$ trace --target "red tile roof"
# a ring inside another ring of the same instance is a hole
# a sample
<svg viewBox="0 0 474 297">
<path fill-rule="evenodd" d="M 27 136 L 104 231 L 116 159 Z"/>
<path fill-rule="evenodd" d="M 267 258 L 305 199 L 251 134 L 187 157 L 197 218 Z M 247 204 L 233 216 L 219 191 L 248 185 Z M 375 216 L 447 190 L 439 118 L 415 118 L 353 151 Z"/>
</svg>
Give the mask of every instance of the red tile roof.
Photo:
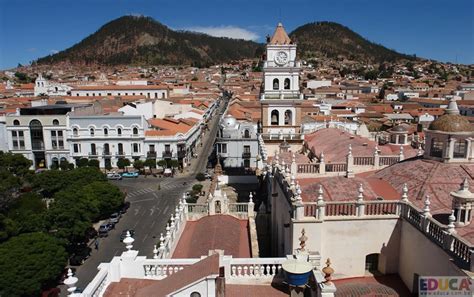
<svg viewBox="0 0 474 297">
<path fill-rule="evenodd" d="M 188 221 L 174 252 L 173 258 L 198 258 L 204 255 L 207 255 L 209 250 L 219 249 L 224 250 L 225 255 L 231 255 L 234 257 L 246 258 L 251 256 L 249 234 L 247 220 L 241 220 L 229 215 L 214 215 L 212 216 L 206 216 L 196 221 Z"/>
</svg>

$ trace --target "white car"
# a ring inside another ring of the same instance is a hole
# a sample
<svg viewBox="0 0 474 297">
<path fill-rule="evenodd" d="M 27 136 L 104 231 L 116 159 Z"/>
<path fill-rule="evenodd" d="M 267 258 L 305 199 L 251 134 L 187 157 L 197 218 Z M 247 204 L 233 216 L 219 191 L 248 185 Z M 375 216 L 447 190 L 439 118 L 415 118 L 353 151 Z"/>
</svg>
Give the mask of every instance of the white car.
<svg viewBox="0 0 474 297">
<path fill-rule="evenodd" d="M 121 180 L 122 178 L 123 177 L 119 174 L 114 172 L 110 173 L 107 173 L 107 179 L 112 180 Z"/>
</svg>

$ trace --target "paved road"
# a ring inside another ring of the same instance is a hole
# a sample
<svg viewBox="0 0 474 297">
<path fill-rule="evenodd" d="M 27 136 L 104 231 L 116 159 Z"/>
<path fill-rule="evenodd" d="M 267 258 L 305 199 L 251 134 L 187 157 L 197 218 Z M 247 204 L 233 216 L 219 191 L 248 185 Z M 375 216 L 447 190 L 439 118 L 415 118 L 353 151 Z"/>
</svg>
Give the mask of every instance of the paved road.
<svg viewBox="0 0 474 297">
<path fill-rule="evenodd" d="M 195 181 L 195 174 L 204 171 L 208 161 L 208 156 L 212 151 L 220 117 L 219 113 L 225 109 L 223 101 L 209 124 L 209 131 L 203 136 L 203 146 L 198 148 L 197 152 L 199 157 L 192 160 L 190 167 L 176 177 L 166 177 L 160 178 L 140 176 L 136 179 L 126 179 L 112 182 L 122 189 L 126 189 L 128 194 L 126 200 L 131 202 L 131 206 L 116 225 L 115 230 L 110 231 L 108 237 L 99 239 L 99 249 L 93 251 L 90 258 L 82 265 L 77 268 L 76 275 L 79 279 L 76 286 L 84 289 L 96 274 L 98 265 L 104 262 L 110 262 L 113 257 L 119 255 L 126 250 L 124 244 L 119 240 L 122 230 L 131 229 L 135 230 L 133 249 L 138 250 L 141 256 L 153 257 L 153 246 L 158 243 L 160 235 L 164 230 L 170 216 L 174 212 L 177 205 L 184 192 L 189 191 Z M 63 286 L 61 295 L 65 297 L 65 290 Z M 160 184 L 160 190 L 157 189 Z"/>
</svg>

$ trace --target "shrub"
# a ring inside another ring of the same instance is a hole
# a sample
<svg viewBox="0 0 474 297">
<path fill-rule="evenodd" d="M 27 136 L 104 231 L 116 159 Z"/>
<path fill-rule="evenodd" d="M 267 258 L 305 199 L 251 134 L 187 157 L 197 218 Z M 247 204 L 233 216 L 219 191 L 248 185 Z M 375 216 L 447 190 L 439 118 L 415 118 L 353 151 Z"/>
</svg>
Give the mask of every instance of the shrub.
<svg viewBox="0 0 474 297">
<path fill-rule="evenodd" d="M 198 173 L 195 178 L 199 181 L 204 181 L 206 178 L 204 174 L 202 173 Z"/>
</svg>

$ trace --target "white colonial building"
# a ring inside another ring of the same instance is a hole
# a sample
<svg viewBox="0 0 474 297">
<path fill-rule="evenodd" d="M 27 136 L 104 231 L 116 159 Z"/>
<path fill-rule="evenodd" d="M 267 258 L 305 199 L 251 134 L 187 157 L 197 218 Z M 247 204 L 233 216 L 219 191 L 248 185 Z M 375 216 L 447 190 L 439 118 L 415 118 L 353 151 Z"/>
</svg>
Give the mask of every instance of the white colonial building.
<svg viewBox="0 0 474 297">
<path fill-rule="evenodd" d="M 40 73 L 35 82 L 34 91 L 34 96 L 38 96 L 42 95 L 49 96 L 67 96 L 71 90 L 71 87 L 67 85 L 58 83 L 52 82 L 46 79 Z"/>
</svg>

